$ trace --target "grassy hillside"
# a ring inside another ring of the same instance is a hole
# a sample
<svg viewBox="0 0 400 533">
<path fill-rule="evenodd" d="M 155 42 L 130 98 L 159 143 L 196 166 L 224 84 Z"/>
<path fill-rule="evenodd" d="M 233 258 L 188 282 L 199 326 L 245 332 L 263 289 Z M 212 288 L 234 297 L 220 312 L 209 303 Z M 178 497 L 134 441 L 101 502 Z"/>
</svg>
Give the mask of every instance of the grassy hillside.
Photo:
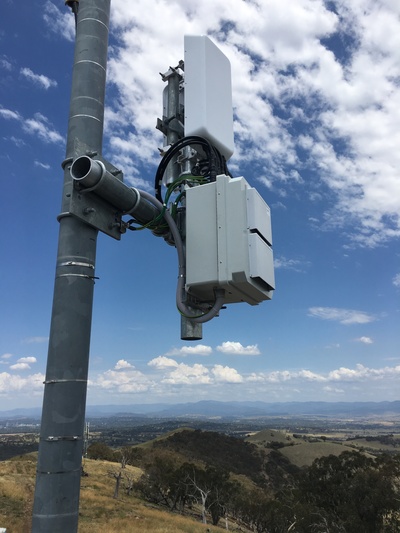
<svg viewBox="0 0 400 533">
<path fill-rule="evenodd" d="M 321 442 L 300 442 L 296 445 L 284 447 L 279 450 L 291 463 L 299 467 L 310 466 L 315 459 L 325 456 L 332 455 L 338 456 L 345 451 L 351 451 L 353 448 L 337 443 L 319 441 Z"/>
<path fill-rule="evenodd" d="M 267 446 L 271 443 L 281 443 L 287 445 L 294 441 L 293 435 L 287 432 L 270 429 L 265 429 L 249 436 L 246 440 L 247 441 L 260 446 Z"/>
<path fill-rule="evenodd" d="M 214 533 L 222 530 L 209 525 L 205 526 L 201 524 L 199 517 L 190 518 L 162 511 L 146 503 L 132 495 L 127 495 L 125 488 L 128 477 L 136 479 L 141 475 L 141 470 L 128 465 L 124 470 L 118 499 L 113 498 L 115 486 L 115 480 L 112 476 L 112 472 L 119 472 L 119 464 L 105 461 L 86 460 L 84 467 L 89 476 L 82 477 L 79 520 L 79 533 L 98 533 L 102 531 L 109 533 L 203 533 L 208 530 Z M 0 527 L 7 528 L 7 533 L 29 533 L 30 529 L 36 465 L 36 454 L 30 454 L 0 462 Z"/>
<path fill-rule="evenodd" d="M 94 442 L 89 446 L 93 459 L 86 459 L 83 466 L 87 476 L 82 476 L 79 519 L 79 533 L 147 533 L 187 533 L 222 532 L 225 528 L 224 516 L 230 516 L 229 531 L 239 527 L 246 533 L 245 525 L 259 531 L 286 531 L 296 519 L 299 533 L 309 533 L 311 526 L 317 528 L 316 517 L 326 520 L 339 515 L 344 531 L 352 533 L 365 530 L 365 521 L 355 505 L 350 514 L 346 504 L 361 497 L 361 508 L 383 495 L 387 496 L 375 518 L 379 524 L 392 518 L 400 528 L 398 485 L 390 479 L 400 471 L 400 457 L 377 457 L 355 451 L 358 442 L 334 442 L 325 436 L 300 435 L 268 429 L 256 433 L 244 440 L 218 433 L 183 428 L 136 447 L 128 446 L 115 450 L 100 442 Z M 7 533 L 30 533 L 37 453 L 31 453 L 0 462 L 0 527 L 7 527 Z M 201 490 L 210 494 L 207 507 L 202 508 L 209 524 L 201 524 Z M 341 497 L 332 512 L 330 495 L 332 491 Z M 338 470 L 339 484 L 333 486 L 332 469 Z M 397 447 L 397 442 L 385 441 L 378 444 Z M 115 495 L 117 480 L 120 475 L 119 493 Z M 314 460 L 322 457 L 326 459 L 312 465 Z M 121 461 L 126 462 L 126 468 L 121 468 Z M 350 517 L 353 521 L 350 530 L 348 525 Z M 345 450 L 349 453 L 338 458 Z M 213 514 L 218 506 L 219 515 Z M 374 439 L 365 442 L 376 444 Z"/>
<path fill-rule="evenodd" d="M 263 449 L 276 449 L 294 465 L 300 467 L 311 466 L 314 460 L 325 456 L 332 455 L 338 456 L 345 451 L 350 451 L 358 447 L 360 450 L 367 451 L 367 444 L 369 444 L 371 449 L 375 446 L 375 452 L 389 451 L 393 451 L 393 447 L 385 447 L 380 443 L 367 443 L 365 439 L 361 440 L 352 440 L 348 442 L 336 442 L 324 437 L 318 438 L 314 436 L 309 436 L 303 435 L 299 437 L 287 432 L 266 429 L 249 436 L 246 440 L 254 444 Z"/>
</svg>

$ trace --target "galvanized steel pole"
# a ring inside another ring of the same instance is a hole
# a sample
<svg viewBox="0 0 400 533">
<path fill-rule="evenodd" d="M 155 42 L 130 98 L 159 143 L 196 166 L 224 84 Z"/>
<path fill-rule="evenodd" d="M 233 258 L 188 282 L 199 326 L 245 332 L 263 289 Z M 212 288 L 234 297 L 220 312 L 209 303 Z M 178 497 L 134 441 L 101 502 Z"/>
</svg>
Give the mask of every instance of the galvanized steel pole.
<svg viewBox="0 0 400 533">
<path fill-rule="evenodd" d="M 62 212 L 60 216 L 59 241 L 44 396 L 32 524 L 32 533 L 75 533 L 78 527 L 79 500 L 88 370 L 97 236 L 98 230 L 68 213 L 68 207 L 73 185 L 69 170 L 72 160 L 88 150 L 101 155 L 102 146 L 104 107 L 110 0 L 80 0 L 79 5 L 66 155 L 64 166 L 64 182 Z"/>
</svg>

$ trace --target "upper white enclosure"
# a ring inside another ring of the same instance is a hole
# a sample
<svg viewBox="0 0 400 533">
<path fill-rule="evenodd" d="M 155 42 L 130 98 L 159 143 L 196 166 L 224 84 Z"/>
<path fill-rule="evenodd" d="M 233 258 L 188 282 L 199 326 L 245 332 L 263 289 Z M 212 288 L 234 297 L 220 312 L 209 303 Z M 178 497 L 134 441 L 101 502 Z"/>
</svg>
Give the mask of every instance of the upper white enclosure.
<svg viewBox="0 0 400 533">
<path fill-rule="evenodd" d="M 228 160 L 233 153 L 234 149 L 231 69 L 229 60 L 207 36 L 187 36 L 183 37 L 185 52 L 184 56 L 185 72 L 184 95 L 185 123 L 185 136 L 198 135 L 208 139 L 220 152 Z"/>
</svg>

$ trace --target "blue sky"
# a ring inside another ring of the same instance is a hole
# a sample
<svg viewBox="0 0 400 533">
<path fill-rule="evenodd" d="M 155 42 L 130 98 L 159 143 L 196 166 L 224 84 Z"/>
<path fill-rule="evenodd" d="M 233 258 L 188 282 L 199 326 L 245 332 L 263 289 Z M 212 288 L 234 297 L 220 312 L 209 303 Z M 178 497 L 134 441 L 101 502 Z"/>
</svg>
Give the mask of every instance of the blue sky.
<svg viewBox="0 0 400 533">
<path fill-rule="evenodd" d="M 208 34 L 230 59 L 232 70 L 235 140 L 235 152 L 228 165 L 233 176 L 242 176 L 260 192 L 272 209 L 276 287 L 273 300 L 254 307 L 243 304 L 231 304 L 218 318 L 203 326 L 203 340 L 191 344 L 180 341 L 180 319 L 175 307 L 176 251 L 148 232 L 129 232 L 119 241 L 99 235 L 90 362 L 88 404 L 174 402 L 195 401 L 203 399 L 285 401 L 378 401 L 399 399 L 400 358 L 399 307 L 400 283 L 399 247 L 400 225 L 400 8 L 396 0 L 276 0 L 242 1 L 205 0 L 197 4 L 182 1 L 140 0 L 134 3 L 112 0 L 104 156 L 124 172 L 126 182 L 151 192 L 162 139 L 154 126 L 161 113 L 161 94 L 164 86 L 159 74 L 183 58 L 183 34 Z M 73 54 L 74 18 L 62 1 L 3 0 L 0 28 L 0 92 L 1 230 L 0 409 L 41 405 L 51 310 L 62 185 L 61 163 L 64 158 Z"/>
</svg>

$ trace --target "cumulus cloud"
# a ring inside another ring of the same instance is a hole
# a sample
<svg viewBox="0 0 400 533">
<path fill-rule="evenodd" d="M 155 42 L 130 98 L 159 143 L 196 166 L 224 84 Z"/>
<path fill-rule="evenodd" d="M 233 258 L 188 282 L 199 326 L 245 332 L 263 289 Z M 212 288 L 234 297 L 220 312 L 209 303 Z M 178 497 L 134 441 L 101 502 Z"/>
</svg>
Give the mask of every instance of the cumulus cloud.
<svg viewBox="0 0 400 533">
<path fill-rule="evenodd" d="M 242 376 L 238 372 L 237 370 L 226 366 L 216 365 L 212 368 L 211 372 L 213 376 L 217 382 L 236 383 L 241 383 L 244 381 Z"/>
<path fill-rule="evenodd" d="M 209 371 L 205 366 L 200 364 L 188 365 L 183 363 L 179 363 L 172 359 L 164 356 L 160 356 L 150 361 L 148 365 L 158 370 L 165 371 L 162 381 L 163 383 L 176 384 L 207 384 L 211 382 Z"/>
<path fill-rule="evenodd" d="M 13 356 L 13 354 L 9 353 L 4 353 L 4 354 L 0 356 L 0 359 L 7 360 L 12 358 Z"/>
<path fill-rule="evenodd" d="M 384 379 L 398 379 L 400 376 L 400 366 L 390 367 L 385 367 L 376 369 L 366 367 L 361 364 L 357 364 L 355 368 L 341 367 L 325 373 L 319 373 L 304 369 L 288 371 L 289 370 L 276 371 L 265 373 L 251 373 L 245 381 L 263 383 L 275 383 L 296 382 L 297 384 L 311 382 L 319 383 L 356 382 L 380 381 Z"/>
<path fill-rule="evenodd" d="M 30 356 L 26 357 L 22 357 L 17 360 L 17 362 L 9 367 L 10 369 L 15 371 L 22 370 L 27 370 L 32 369 L 30 365 L 36 363 L 37 361 L 36 357 Z"/>
<path fill-rule="evenodd" d="M 116 398 L 143 395 L 143 399 L 156 401 L 160 395 L 170 395 L 179 390 L 179 401 L 188 401 L 195 393 L 211 398 L 213 393 L 226 400 L 231 398 L 221 395 L 221 385 L 228 387 L 234 386 L 237 392 L 244 397 L 256 397 L 264 401 L 293 401 L 295 397 L 307 400 L 315 394 L 314 398 L 320 398 L 322 393 L 337 395 L 355 400 L 376 400 L 376 393 L 379 388 L 387 394 L 388 390 L 396 391 L 400 373 L 400 365 L 374 368 L 359 364 L 352 367 L 340 367 L 322 372 L 304 368 L 275 370 L 268 372 L 251 372 L 246 374 L 228 366 L 194 364 L 190 365 L 162 356 L 152 360 L 148 365 L 151 370 L 149 376 L 123 361 L 116 367 L 91 377 L 89 383 L 89 393 L 102 395 L 106 392 Z M 22 376 L 14 373 L 4 372 L 0 374 L 0 393 L 3 397 L 18 391 L 26 391 L 42 392 L 44 376 L 40 374 Z M 17 363 L 20 367 L 14 370 L 27 370 L 26 363 Z"/>
<path fill-rule="evenodd" d="M 17 362 L 9 367 L 10 369 L 15 371 L 22 370 L 27 370 L 32 369 L 30 365 L 36 363 L 37 361 L 36 357 L 30 356 L 26 356 L 28 357 L 22 357 L 17 360 Z M 5 354 L 8 355 L 10 354 Z"/>
<path fill-rule="evenodd" d="M 360 324 L 364 324 L 369 323 L 377 319 L 374 316 L 362 311 L 353 310 L 330 307 L 311 307 L 308 312 L 309 316 L 326 320 L 338 321 L 340 323 L 345 325 Z"/>
<path fill-rule="evenodd" d="M 12 365 L 10 367 L 11 370 L 28 370 L 31 368 L 29 364 L 27 363 L 20 362 Z"/>
<path fill-rule="evenodd" d="M 148 365 L 157 369 L 164 369 L 172 367 L 177 367 L 178 363 L 174 360 L 165 356 L 160 356 L 158 357 L 153 359 L 149 361 Z"/>
<path fill-rule="evenodd" d="M 116 369 L 114 370 L 118 370 L 130 368 L 135 368 L 130 363 L 125 360 L 122 359 L 118 361 L 117 362 L 114 368 Z"/>
<path fill-rule="evenodd" d="M 17 362 L 20 363 L 25 363 L 32 364 L 37 362 L 37 361 L 36 357 L 30 356 L 26 357 L 23 357 L 18 359 Z"/>
<path fill-rule="evenodd" d="M 195 346 L 184 346 L 180 348 L 174 348 L 167 352 L 166 356 L 178 356 L 197 355 L 201 355 L 206 356 L 212 354 L 212 347 L 200 344 Z"/>
<path fill-rule="evenodd" d="M 90 379 L 90 388 L 98 388 L 106 390 L 112 393 L 118 393 L 125 394 L 146 392 L 153 386 L 153 382 L 141 372 L 135 369 L 136 368 L 124 360 L 119 360 L 116 364 L 113 370 L 108 370 L 100 374 L 94 379 Z"/>
<path fill-rule="evenodd" d="M 230 341 L 225 341 L 220 345 L 216 347 L 218 351 L 226 354 L 239 355 L 260 355 L 260 351 L 257 345 L 253 345 L 243 346 L 240 342 Z"/>
<path fill-rule="evenodd" d="M 359 338 L 355 339 L 355 340 L 364 344 L 373 344 L 373 342 L 374 342 L 372 338 L 366 336 L 362 336 Z"/>
<path fill-rule="evenodd" d="M 218 383 L 243 383 L 243 378 L 236 369 L 220 365 L 215 365 L 209 368 L 201 364 L 197 364 L 189 365 L 184 363 L 180 363 L 170 358 L 164 356 L 160 356 L 152 360 L 148 364 L 149 366 L 163 372 L 162 383 L 177 385 L 210 385 Z"/>
<path fill-rule="evenodd" d="M 6 372 L 2 372 L 0 375 L 0 393 L 4 394 L 16 392 L 32 391 L 37 392 L 43 390 L 43 382 L 45 378 L 44 374 L 38 373 L 24 377 Z"/>
<path fill-rule="evenodd" d="M 20 70 L 21 75 L 35 84 L 38 85 L 46 90 L 52 87 L 57 87 L 57 81 L 53 80 L 42 74 L 36 74 L 30 69 L 26 67 Z"/>
</svg>

